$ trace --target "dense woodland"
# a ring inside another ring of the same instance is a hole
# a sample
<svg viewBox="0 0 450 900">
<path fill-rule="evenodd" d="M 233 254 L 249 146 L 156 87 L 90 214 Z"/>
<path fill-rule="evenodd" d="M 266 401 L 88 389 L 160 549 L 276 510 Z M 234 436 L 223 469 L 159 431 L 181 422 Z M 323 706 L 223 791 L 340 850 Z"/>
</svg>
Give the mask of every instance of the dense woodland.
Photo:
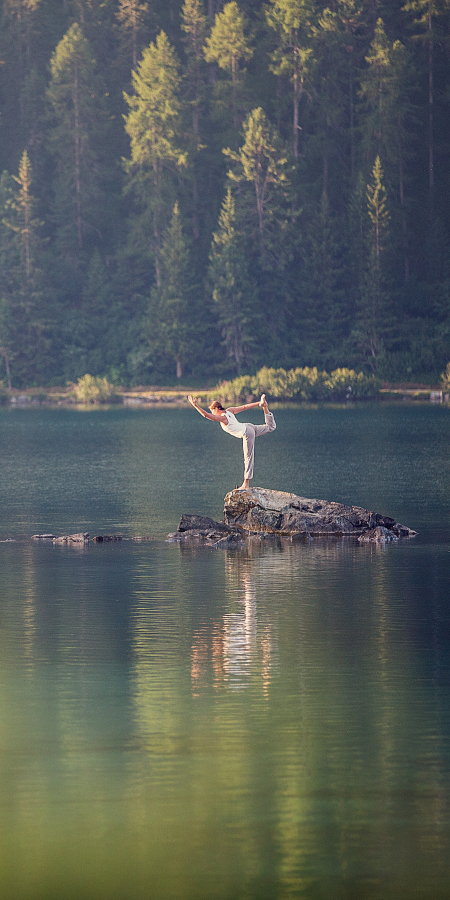
<svg viewBox="0 0 450 900">
<path fill-rule="evenodd" d="M 2 0 L 0 42 L 0 378 L 14 387 L 63 383 L 89 373 L 125 384 L 214 382 L 269 366 L 355 367 L 388 380 L 434 379 L 450 359 L 450 0 L 286 0 L 206 0 L 93 0 Z"/>
</svg>

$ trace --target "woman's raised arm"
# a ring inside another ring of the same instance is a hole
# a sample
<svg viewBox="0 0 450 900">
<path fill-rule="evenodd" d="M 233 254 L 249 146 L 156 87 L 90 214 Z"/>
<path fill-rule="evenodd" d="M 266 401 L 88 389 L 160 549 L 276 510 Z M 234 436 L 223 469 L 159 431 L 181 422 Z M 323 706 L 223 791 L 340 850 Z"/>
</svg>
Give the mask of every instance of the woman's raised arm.
<svg viewBox="0 0 450 900">
<path fill-rule="evenodd" d="M 188 395 L 188 400 L 194 408 L 203 417 L 215 422 L 221 422 L 225 425 L 229 423 L 225 414 L 215 415 L 203 409 L 198 405 L 196 401 L 192 395 Z"/>
</svg>

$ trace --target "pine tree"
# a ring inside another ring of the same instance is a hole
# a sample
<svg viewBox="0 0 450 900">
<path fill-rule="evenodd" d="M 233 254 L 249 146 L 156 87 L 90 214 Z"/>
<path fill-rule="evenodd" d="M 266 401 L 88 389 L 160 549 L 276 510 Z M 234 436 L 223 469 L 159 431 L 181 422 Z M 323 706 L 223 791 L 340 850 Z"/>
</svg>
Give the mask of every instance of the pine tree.
<svg viewBox="0 0 450 900">
<path fill-rule="evenodd" d="M 244 363 L 250 363 L 253 355 L 252 351 L 256 342 L 261 318 L 258 307 L 256 287 L 250 276 L 242 235 L 236 227 L 236 219 L 235 204 L 229 187 L 221 209 L 217 230 L 213 235 L 210 257 L 209 280 L 212 287 L 213 307 L 213 314 L 217 321 L 222 334 L 227 356 L 234 361 L 237 373 L 241 373 Z"/>
<path fill-rule="evenodd" d="M 383 172 L 379 155 L 373 165 L 371 180 L 367 186 L 367 212 L 368 218 L 366 266 L 363 275 L 357 320 L 353 333 L 354 339 L 365 355 L 369 357 L 370 365 L 376 371 L 378 360 L 386 350 L 386 340 L 391 326 L 386 281 L 386 272 L 385 257 L 387 245 L 390 214 L 387 205 L 387 196 L 383 181 Z"/>
<path fill-rule="evenodd" d="M 42 223 L 34 215 L 35 200 L 31 193 L 32 171 L 28 155 L 26 151 L 22 154 L 17 177 L 4 172 L 0 184 L 0 202 L 2 209 L 0 244 L 0 292 L 1 302 L 0 325 L 0 340 L 1 352 L 7 365 L 9 381 L 12 373 L 16 384 L 32 383 L 39 372 L 47 373 L 49 365 L 50 337 L 48 315 L 45 309 L 42 275 L 37 263 L 43 243 L 39 233 Z"/>
<path fill-rule="evenodd" d="M 332 8 L 326 7 L 311 25 L 312 45 L 315 63 L 310 67 L 310 91 L 312 99 L 309 122 L 310 139 L 308 151 L 312 158 L 318 151 L 322 158 L 322 190 L 328 197 L 330 185 L 336 198 L 341 204 L 354 177 L 355 161 L 355 85 L 360 75 L 358 70 L 361 63 L 358 35 L 362 24 L 361 10 L 353 0 L 342 0 Z"/>
<path fill-rule="evenodd" d="M 139 38 L 149 14 L 149 8 L 148 3 L 144 3 L 139 0 L 119 0 L 119 6 L 116 12 L 116 17 L 122 30 L 126 36 L 126 42 L 130 47 L 130 53 L 132 65 L 132 70 L 135 71 L 137 66 L 138 44 Z"/>
<path fill-rule="evenodd" d="M 137 227 L 142 234 L 143 241 L 149 240 L 149 250 L 154 261 L 157 287 L 161 286 L 161 265 L 160 258 L 162 235 L 169 216 L 169 208 L 173 208 L 176 172 L 187 165 L 187 154 L 181 147 L 181 104 L 179 95 L 180 79 L 178 59 L 164 32 L 160 32 L 155 42 L 145 49 L 136 71 L 132 74 L 134 95 L 123 94 L 130 111 L 125 119 L 125 127 L 131 143 L 131 158 L 126 164 L 129 180 L 129 188 L 132 188 L 141 210 Z"/>
<path fill-rule="evenodd" d="M 38 239 L 38 229 L 44 224 L 33 216 L 33 209 L 35 201 L 31 193 L 32 174 L 31 165 L 26 149 L 22 155 L 19 166 L 18 176 L 11 176 L 18 187 L 6 203 L 4 223 L 16 236 L 20 254 L 22 275 L 21 281 L 23 285 L 28 286 L 31 282 L 33 263 L 33 255 Z"/>
<path fill-rule="evenodd" d="M 246 22 L 235 0 L 231 0 L 224 7 L 223 12 L 217 14 L 210 36 L 205 40 L 204 53 L 205 60 L 210 63 L 217 63 L 220 69 L 228 73 L 231 79 L 231 101 L 233 126 L 235 131 L 239 128 L 238 99 L 242 83 L 243 70 L 240 65 L 252 57 L 253 51 L 245 34 Z"/>
<path fill-rule="evenodd" d="M 23 54 L 23 62 L 26 66 L 30 66 L 31 48 L 31 39 L 35 15 L 42 0 L 5 0 L 5 13 L 16 21 L 19 38 L 19 44 L 21 55 Z"/>
<path fill-rule="evenodd" d="M 270 4 L 267 10 L 267 22 L 278 34 L 278 46 L 272 54 L 271 70 L 276 74 L 282 76 L 287 76 L 293 85 L 293 122 L 292 126 L 293 140 L 293 155 L 297 159 L 299 155 L 299 133 L 301 129 L 299 121 L 299 107 L 301 99 L 307 91 L 307 82 L 313 66 L 313 50 L 311 42 L 311 29 L 314 18 L 314 9 L 312 0 L 270 0 Z"/>
<path fill-rule="evenodd" d="M 175 364 L 176 378 L 182 378 L 184 367 L 195 357 L 195 344 L 193 340 L 196 323 L 192 303 L 192 288 L 189 252 L 183 231 L 178 203 L 176 202 L 173 211 L 171 222 L 165 234 L 161 250 L 161 284 L 152 291 L 149 324 L 149 342 L 154 354 L 161 354 Z"/>
<path fill-rule="evenodd" d="M 253 217 L 257 230 L 261 261 L 265 263 L 267 254 L 270 226 L 275 217 L 276 205 L 288 184 L 286 169 L 287 160 L 275 131 L 270 124 L 262 108 L 258 107 L 250 112 L 243 126 L 244 136 L 244 143 L 237 153 L 228 148 L 223 151 L 236 165 L 227 173 L 230 180 L 247 186 L 247 204 L 249 191 L 254 199 L 249 205 L 249 209 L 253 211 Z"/>
<path fill-rule="evenodd" d="M 189 137 L 191 164 L 190 172 L 192 187 L 192 221 L 194 238 L 198 240 L 200 236 L 199 211 L 199 186 L 203 179 L 201 152 L 205 147 L 200 136 L 200 117 L 204 114 L 206 86 L 205 64 L 203 54 L 203 46 L 207 29 L 207 20 L 204 13 L 202 0 L 185 0 L 182 10 L 182 29 L 185 34 L 184 39 L 186 58 L 184 81 L 185 97 L 191 112 L 191 123 L 187 130 Z"/>
<path fill-rule="evenodd" d="M 4 0 L 2 20 L 0 22 L 0 55 L 2 70 L 2 93 L 1 110 L 2 132 L 1 152 L 8 168 L 10 164 L 16 165 L 19 153 L 24 146 L 35 153 L 39 143 L 48 60 L 38 59 L 40 47 L 40 20 L 42 16 L 42 0 Z"/>
<path fill-rule="evenodd" d="M 401 232 L 398 241 L 403 250 L 405 281 L 409 276 L 409 261 L 407 223 L 407 202 L 405 194 L 406 166 L 412 156 L 413 130 L 417 123 L 417 119 L 411 97 L 415 82 L 408 52 L 399 40 L 390 45 L 385 33 L 383 21 L 378 19 L 373 40 L 366 59 L 368 66 L 361 81 L 362 110 L 362 148 L 366 158 L 372 159 L 375 153 L 382 156 L 385 163 L 386 181 L 389 186 L 391 197 L 397 197 Z"/>
<path fill-rule="evenodd" d="M 404 10 L 415 14 L 415 23 L 419 30 L 419 38 L 427 46 L 428 116 L 428 177 L 430 200 L 430 205 L 432 209 L 435 184 L 434 161 L 435 152 L 434 139 L 434 114 L 435 92 L 434 79 L 435 57 L 435 44 L 441 37 L 438 27 L 439 19 L 443 16 L 448 14 L 450 8 L 448 0 L 407 0 Z"/>
<path fill-rule="evenodd" d="M 99 232 L 101 220 L 99 213 L 102 180 L 105 174 L 101 166 L 101 152 L 100 143 L 106 140 L 106 112 L 104 102 L 104 88 L 96 72 L 95 64 L 89 44 L 83 34 L 79 25 L 75 22 L 58 45 L 51 59 L 51 79 L 47 94 L 52 114 L 49 142 L 56 166 L 54 219 L 57 227 L 57 243 L 63 251 L 76 258 L 84 246 L 87 233 Z"/>
<path fill-rule="evenodd" d="M 204 89 L 204 80 L 202 68 L 203 58 L 203 47 L 207 30 L 207 21 L 204 13 L 202 0 L 185 0 L 182 9 L 182 29 L 185 33 L 184 43 L 185 43 L 187 62 L 185 78 L 187 85 L 187 93 L 192 112 L 192 129 L 198 141 L 199 135 L 199 117 Z"/>
<path fill-rule="evenodd" d="M 335 363 L 337 354 L 341 348 L 349 326 L 349 305 L 345 298 L 342 281 L 342 264 L 336 224 L 331 215 L 327 195 L 324 190 L 318 209 L 305 232 L 304 242 L 302 246 L 303 277 L 300 281 L 299 289 L 304 310 L 304 318 L 301 324 L 302 339 L 305 355 L 305 360 L 308 364 L 329 366 Z"/>
</svg>

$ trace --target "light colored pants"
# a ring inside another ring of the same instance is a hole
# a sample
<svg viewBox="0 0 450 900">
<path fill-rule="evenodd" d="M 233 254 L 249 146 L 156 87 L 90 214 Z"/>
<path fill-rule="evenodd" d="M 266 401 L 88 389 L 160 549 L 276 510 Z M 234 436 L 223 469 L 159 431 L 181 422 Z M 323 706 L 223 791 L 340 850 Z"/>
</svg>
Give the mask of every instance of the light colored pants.
<svg viewBox="0 0 450 900">
<path fill-rule="evenodd" d="M 250 423 L 246 423 L 246 430 L 243 439 L 244 461 L 245 466 L 244 479 L 252 479 L 254 468 L 254 448 L 255 438 L 273 431 L 276 429 L 276 425 L 273 414 L 270 412 L 265 415 L 265 425 L 254 425 Z"/>
</svg>

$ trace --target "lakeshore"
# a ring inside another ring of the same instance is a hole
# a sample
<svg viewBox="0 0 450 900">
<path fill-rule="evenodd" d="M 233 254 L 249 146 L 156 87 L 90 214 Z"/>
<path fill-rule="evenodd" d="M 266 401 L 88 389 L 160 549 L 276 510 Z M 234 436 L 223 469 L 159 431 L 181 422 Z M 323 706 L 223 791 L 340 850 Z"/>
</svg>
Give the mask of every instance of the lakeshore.
<svg viewBox="0 0 450 900">
<path fill-rule="evenodd" d="M 183 386 L 176 387 L 170 386 L 144 386 L 140 385 L 129 389 L 117 386 L 114 400 L 106 401 L 133 407 L 188 406 L 187 395 L 193 391 L 202 403 L 209 403 L 218 393 L 218 388 Z M 85 408 L 106 404 L 102 402 L 78 402 L 71 386 L 56 386 L 54 387 L 34 387 L 8 390 L 3 396 L 3 405 L 26 407 L 27 406 L 75 406 Z M 416 383 L 388 383 L 384 382 L 381 387 L 377 399 L 382 402 L 391 401 L 401 401 L 446 403 L 450 402 L 450 395 L 444 391 L 439 384 L 431 385 Z M 304 405 L 311 401 L 293 400 L 278 400 L 274 398 L 271 403 L 284 403 L 289 407 Z M 348 400 L 350 404 L 364 401 Z"/>
</svg>

